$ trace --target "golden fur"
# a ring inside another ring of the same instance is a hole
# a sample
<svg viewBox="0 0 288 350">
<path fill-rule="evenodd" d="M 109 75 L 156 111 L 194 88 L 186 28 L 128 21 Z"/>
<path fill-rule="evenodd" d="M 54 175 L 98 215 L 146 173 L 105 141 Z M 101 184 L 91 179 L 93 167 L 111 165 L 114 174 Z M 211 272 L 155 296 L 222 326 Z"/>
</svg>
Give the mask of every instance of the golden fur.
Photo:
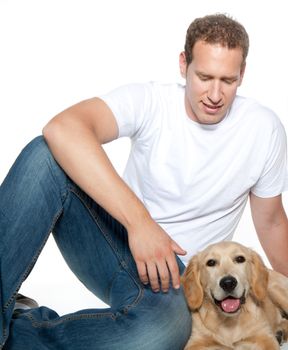
<svg viewBox="0 0 288 350">
<path fill-rule="evenodd" d="M 183 276 L 182 281 L 188 305 L 192 313 L 193 325 L 191 337 L 184 350 L 226 350 L 230 349 L 245 350 L 270 350 L 279 349 L 279 344 L 276 338 L 276 333 L 280 338 L 281 343 L 287 340 L 288 330 L 288 320 L 282 316 L 287 317 L 288 309 L 288 279 L 282 275 L 266 268 L 258 254 L 240 244 L 233 242 L 221 242 L 210 246 L 191 259 Z M 225 291 L 221 282 L 232 277 L 234 281 L 233 290 Z M 228 308 L 230 304 L 232 311 Z"/>
</svg>

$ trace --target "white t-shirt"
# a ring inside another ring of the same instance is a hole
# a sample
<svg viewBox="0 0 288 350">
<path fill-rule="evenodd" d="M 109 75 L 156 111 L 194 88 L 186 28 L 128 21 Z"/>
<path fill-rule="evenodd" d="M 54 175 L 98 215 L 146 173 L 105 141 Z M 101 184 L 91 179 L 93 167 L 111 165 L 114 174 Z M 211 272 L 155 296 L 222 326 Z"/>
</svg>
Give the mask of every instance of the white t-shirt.
<svg viewBox="0 0 288 350">
<path fill-rule="evenodd" d="M 279 195 L 287 188 L 286 145 L 286 134 L 280 121 L 274 113 L 253 100 L 237 96 L 226 116 L 219 124 L 205 125 L 192 121 L 186 114 L 184 102 L 185 87 L 178 84 L 168 84 L 149 83 L 123 86 L 101 97 L 111 109 L 117 121 L 119 129 L 119 137 L 128 136 L 132 141 L 130 154 L 123 178 L 144 204 L 152 216 L 176 242 L 189 253 L 181 258 L 186 265 L 191 256 L 211 243 L 231 239 L 242 214 L 250 191 L 260 197 L 271 197 Z"/>
</svg>

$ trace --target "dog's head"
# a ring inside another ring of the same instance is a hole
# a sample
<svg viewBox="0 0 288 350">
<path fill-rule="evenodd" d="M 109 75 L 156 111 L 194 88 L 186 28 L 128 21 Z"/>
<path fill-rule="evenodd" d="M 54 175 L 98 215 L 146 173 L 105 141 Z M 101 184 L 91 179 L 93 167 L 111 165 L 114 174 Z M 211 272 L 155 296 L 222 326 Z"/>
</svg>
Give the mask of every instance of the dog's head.
<svg viewBox="0 0 288 350">
<path fill-rule="evenodd" d="M 266 296 L 268 281 L 268 272 L 261 259 L 258 254 L 240 244 L 233 242 L 223 242 L 211 245 L 191 259 L 182 277 L 182 281 L 186 298 L 189 306 L 191 310 L 196 310 L 200 308 L 204 300 L 214 305 L 217 311 L 226 316 L 235 316 L 241 311 L 241 307 L 245 302 L 247 297 L 250 296 L 258 302 L 262 301 Z"/>
</svg>

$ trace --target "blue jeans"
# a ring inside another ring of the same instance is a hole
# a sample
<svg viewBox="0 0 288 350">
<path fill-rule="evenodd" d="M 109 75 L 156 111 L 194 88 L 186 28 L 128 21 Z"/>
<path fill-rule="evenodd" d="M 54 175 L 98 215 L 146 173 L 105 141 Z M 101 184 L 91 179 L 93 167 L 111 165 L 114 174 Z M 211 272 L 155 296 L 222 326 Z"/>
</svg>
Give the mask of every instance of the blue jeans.
<svg viewBox="0 0 288 350">
<path fill-rule="evenodd" d="M 0 348 L 7 350 L 42 350 L 47 349 L 68 350 L 119 350 L 124 349 L 175 350 L 183 348 L 189 337 L 191 330 L 191 318 L 182 291 L 171 288 L 168 293 L 154 293 L 149 286 L 144 286 L 139 280 L 135 263 L 129 249 L 126 230 L 76 185 L 72 182 L 55 161 L 42 137 L 36 137 L 21 153 L 0 188 L 0 302 L 2 312 L 0 318 Z M 22 283 L 30 273 L 48 237 L 51 231 L 60 250 L 70 268 L 84 285 L 98 297 L 112 307 L 105 309 L 87 309 L 59 317 L 55 311 L 44 307 L 13 313 L 16 295 Z M 181 274 L 185 268 L 177 257 Z"/>
</svg>

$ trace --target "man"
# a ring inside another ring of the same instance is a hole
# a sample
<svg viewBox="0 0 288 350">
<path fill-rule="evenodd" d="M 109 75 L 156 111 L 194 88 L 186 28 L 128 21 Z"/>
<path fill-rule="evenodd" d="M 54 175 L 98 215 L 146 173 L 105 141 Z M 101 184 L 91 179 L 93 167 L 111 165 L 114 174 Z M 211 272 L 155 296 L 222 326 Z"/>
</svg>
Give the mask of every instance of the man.
<svg viewBox="0 0 288 350">
<path fill-rule="evenodd" d="M 164 349 L 183 349 L 191 330 L 191 319 L 180 285 L 180 276 L 188 259 L 197 251 L 212 242 L 231 238 L 239 220 L 249 195 L 256 231 L 273 268 L 288 275 L 288 232 L 287 219 L 282 205 L 281 194 L 287 187 L 286 152 L 286 136 L 282 125 L 273 112 L 251 100 L 236 96 L 237 89 L 243 80 L 249 43 L 247 33 L 241 24 L 223 15 L 213 15 L 195 20 L 188 28 L 184 53 L 180 53 L 180 70 L 187 83 L 185 87 L 173 84 L 162 85 L 156 83 L 127 85 L 103 96 L 78 103 L 53 118 L 43 130 L 44 138 L 38 137 L 23 150 L 1 187 L 0 196 L 1 246 L 1 263 L 2 343 L 5 349 Z M 112 307 L 106 310 L 85 310 L 61 317 L 48 308 L 35 308 L 28 310 L 14 310 L 15 298 L 22 282 L 28 275 L 51 231 L 67 263 L 85 286 Z M 117 174 L 100 145 L 127 135 L 133 142 L 123 181 Z"/>
</svg>

